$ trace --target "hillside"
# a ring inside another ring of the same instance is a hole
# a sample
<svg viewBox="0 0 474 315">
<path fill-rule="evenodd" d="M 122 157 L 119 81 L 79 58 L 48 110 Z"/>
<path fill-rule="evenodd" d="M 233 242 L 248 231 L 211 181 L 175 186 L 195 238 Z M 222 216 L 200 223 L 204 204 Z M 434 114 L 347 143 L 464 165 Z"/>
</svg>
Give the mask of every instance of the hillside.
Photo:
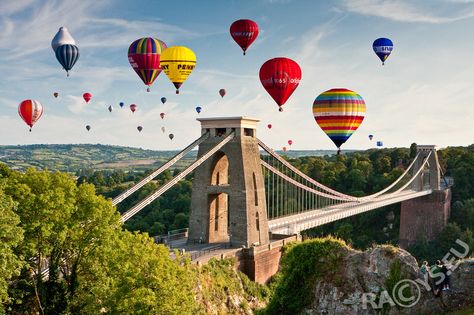
<svg viewBox="0 0 474 315">
<path fill-rule="evenodd" d="M 120 169 L 125 171 L 132 170 L 139 171 L 158 167 L 175 155 L 179 151 L 163 151 L 147 150 L 139 148 L 94 144 L 44 144 L 39 145 L 9 146 L 0 146 L 0 162 L 3 162 L 13 169 L 20 170 L 24 170 L 30 167 L 60 171 L 76 172 L 82 169 L 107 170 Z M 278 152 L 293 158 L 305 156 L 321 156 L 335 154 L 332 150 L 302 150 L 296 151 Z M 196 158 L 197 151 L 192 151 L 183 159 L 174 166 L 180 169 L 188 165 Z"/>
</svg>

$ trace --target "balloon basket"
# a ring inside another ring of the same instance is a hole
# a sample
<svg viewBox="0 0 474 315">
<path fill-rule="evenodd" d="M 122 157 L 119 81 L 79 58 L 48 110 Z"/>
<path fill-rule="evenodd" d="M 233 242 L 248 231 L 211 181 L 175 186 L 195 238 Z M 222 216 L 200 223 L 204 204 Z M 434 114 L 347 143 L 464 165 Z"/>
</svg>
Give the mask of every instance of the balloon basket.
<svg viewBox="0 0 474 315">
<path fill-rule="evenodd" d="M 283 108 L 281 107 L 280 106 L 278 110 L 280 111 L 278 112 L 283 112 Z"/>
<path fill-rule="evenodd" d="M 179 94 L 179 90 L 176 90 L 176 94 Z"/>
</svg>

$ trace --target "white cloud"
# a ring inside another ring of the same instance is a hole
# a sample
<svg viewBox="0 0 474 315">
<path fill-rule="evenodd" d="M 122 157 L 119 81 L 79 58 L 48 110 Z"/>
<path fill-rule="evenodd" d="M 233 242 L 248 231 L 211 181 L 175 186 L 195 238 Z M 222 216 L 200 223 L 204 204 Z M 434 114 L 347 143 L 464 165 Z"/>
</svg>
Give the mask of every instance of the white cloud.
<svg viewBox="0 0 474 315">
<path fill-rule="evenodd" d="M 343 4 L 346 10 L 359 14 L 380 17 L 396 21 L 403 22 L 428 23 L 434 24 L 451 22 L 469 18 L 474 16 L 474 11 L 472 8 L 466 11 L 465 10 L 456 13 L 451 16 L 444 16 L 429 12 L 428 9 L 415 6 L 412 1 L 398 0 L 344 0 Z"/>
</svg>

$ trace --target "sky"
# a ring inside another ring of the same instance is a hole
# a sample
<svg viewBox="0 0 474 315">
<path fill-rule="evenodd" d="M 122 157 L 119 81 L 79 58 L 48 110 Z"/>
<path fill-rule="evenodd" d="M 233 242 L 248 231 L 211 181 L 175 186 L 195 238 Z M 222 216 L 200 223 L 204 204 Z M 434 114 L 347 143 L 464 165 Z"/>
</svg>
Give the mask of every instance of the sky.
<svg viewBox="0 0 474 315">
<path fill-rule="evenodd" d="M 160 150 L 182 149 L 200 135 L 199 117 L 249 116 L 262 119 L 256 135 L 273 148 L 280 149 L 292 138 L 292 149 L 303 150 L 335 149 L 334 145 L 314 121 L 311 110 L 314 99 L 321 93 L 331 88 L 342 87 L 356 91 L 364 98 L 367 108 L 366 117 L 356 133 L 343 145 L 343 149 L 370 149 L 379 139 L 387 147 L 408 147 L 411 143 L 434 144 L 440 147 L 474 144 L 474 62 L 471 55 L 474 50 L 474 0 L 343 0 L 325 1 L 303 0 L 166 1 L 124 0 L 1 0 L 0 6 L 0 145 L 67 143 L 97 143 Z M 130 66 L 127 56 L 128 47 L 136 39 L 149 36 L 160 39 L 170 46 L 179 45 L 191 48 L 197 56 L 197 66 L 176 95 L 174 87 L 162 71 L 149 92 Z M 274 57 L 288 57 L 297 62 L 302 70 L 302 80 L 280 113 L 277 105 L 261 85 L 258 75 L 261 64 Z M 50 42 L 61 26 L 67 26 L 82 54 L 68 77 L 56 59 Z M 229 28 L 232 22 L 243 18 L 252 19 L 259 25 L 260 33 L 244 57 L 240 48 L 230 37 Z M 18 104 L 25 99 L 34 99 L 43 103 L 44 113 L 31 132 L 18 115 Z M 372 49 L 372 42 L 378 37 L 388 37 L 394 42 L 394 50 L 383 67 Z M 139 106 L 133 115 L 125 106 L 122 110 L 118 105 L 120 101 Z M 82 98 L 84 91 L 94 96 L 87 105 Z M 226 88 L 227 95 L 222 99 L 217 92 L 222 88 Z M 197 105 L 204 108 L 199 116 L 194 110 Z M 164 95 L 169 100 L 163 105 L 160 100 Z M 140 133 L 135 129 L 139 124 L 145 129 Z M 163 121 L 159 115 L 162 111 L 167 115 Z M 375 135 L 372 142 L 367 139 L 369 134 Z M 92 127 L 90 133 L 85 130 L 86 124 Z M 269 122 L 274 127 L 270 130 L 265 127 Z M 169 132 L 175 135 L 172 141 L 168 138 Z M 52 96 L 54 92 L 61 94 L 57 99 Z M 114 106 L 111 113 L 106 109 L 110 105 Z"/>
</svg>

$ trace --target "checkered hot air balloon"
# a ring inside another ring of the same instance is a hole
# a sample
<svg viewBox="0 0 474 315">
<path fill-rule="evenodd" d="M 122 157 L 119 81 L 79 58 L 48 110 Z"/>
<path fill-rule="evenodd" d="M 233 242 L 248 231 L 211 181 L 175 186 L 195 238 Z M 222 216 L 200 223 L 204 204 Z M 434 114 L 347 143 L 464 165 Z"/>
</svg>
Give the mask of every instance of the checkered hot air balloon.
<svg viewBox="0 0 474 315">
<path fill-rule="evenodd" d="M 361 96 L 355 92 L 344 88 L 335 88 L 324 92 L 317 97 L 314 102 L 312 107 L 313 115 L 318 125 L 327 135 L 331 139 L 338 149 L 339 155 L 341 145 L 345 143 L 358 128 L 365 117 L 366 107 L 365 103 Z"/>
</svg>

